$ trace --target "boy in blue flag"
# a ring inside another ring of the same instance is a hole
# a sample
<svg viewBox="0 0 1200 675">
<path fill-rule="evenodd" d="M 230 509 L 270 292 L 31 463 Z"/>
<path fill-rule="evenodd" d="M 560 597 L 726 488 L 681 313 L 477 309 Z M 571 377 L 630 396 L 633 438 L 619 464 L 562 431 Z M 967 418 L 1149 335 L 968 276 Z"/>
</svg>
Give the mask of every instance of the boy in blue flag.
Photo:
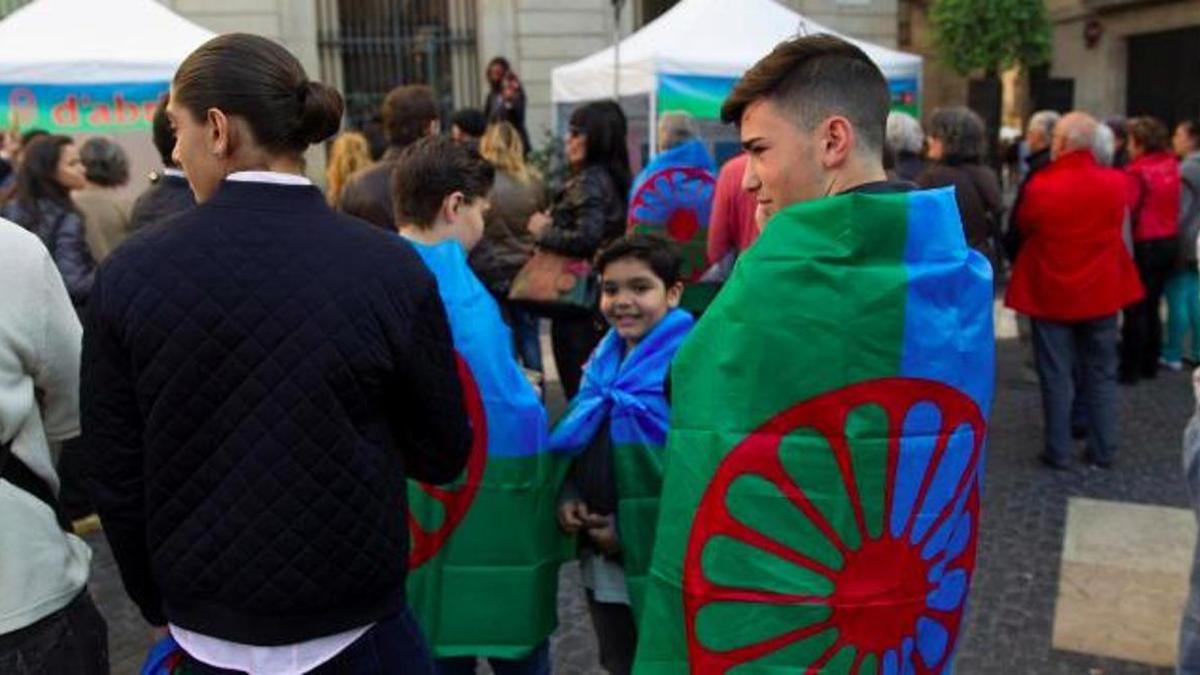
<svg viewBox="0 0 1200 675">
<path fill-rule="evenodd" d="M 602 665 L 613 675 L 630 673 L 636 640 L 636 617 L 641 605 L 643 583 L 653 546 L 662 478 L 662 454 L 669 418 L 666 384 L 671 360 L 693 325 L 692 315 L 678 308 L 683 288 L 681 277 L 682 257 L 675 243 L 656 235 L 633 234 L 618 240 L 599 254 L 596 267 L 601 276 L 601 311 L 611 327 L 584 368 L 582 387 L 550 438 L 551 449 L 577 455 L 559 502 L 559 522 L 564 531 L 580 535 L 581 569 L 599 645 Z"/>
<path fill-rule="evenodd" d="M 413 541 L 408 588 L 410 601 L 432 646 L 438 675 L 474 674 L 477 657 L 488 658 L 496 675 L 550 675 L 548 637 L 556 625 L 557 571 L 568 552 L 567 542 L 553 526 L 554 496 L 566 464 L 547 453 L 548 421 L 539 395 L 516 361 L 510 331 L 501 318 L 498 305 L 467 264 L 467 253 L 481 240 L 494 170 L 477 153 L 444 137 L 430 137 L 411 145 L 398 160 L 393 179 L 399 233 L 409 240 L 437 280 L 457 354 L 473 436 L 472 452 L 463 476 L 451 488 L 427 488 L 410 483 L 410 529 Z"/>
</svg>

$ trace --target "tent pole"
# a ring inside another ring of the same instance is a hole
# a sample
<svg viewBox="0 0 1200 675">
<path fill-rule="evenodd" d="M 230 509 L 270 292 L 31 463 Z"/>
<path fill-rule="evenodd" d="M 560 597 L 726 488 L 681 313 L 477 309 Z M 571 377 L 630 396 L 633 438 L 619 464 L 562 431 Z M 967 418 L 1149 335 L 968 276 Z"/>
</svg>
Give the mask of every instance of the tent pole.
<svg viewBox="0 0 1200 675">
<path fill-rule="evenodd" d="M 648 133 L 649 141 L 648 154 L 650 158 L 654 158 L 658 154 L 657 147 L 657 107 L 658 77 L 656 73 L 654 85 L 649 94 L 648 125 L 649 126 Z"/>
<path fill-rule="evenodd" d="M 614 50 L 614 74 L 613 72 L 614 83 L 613 98 L 619 105 L 620 99 L 620 21 L 621 11 L 624 4 L 624 0 L 612 0 L 614 12 L 613 38 Z"/>
</svg>

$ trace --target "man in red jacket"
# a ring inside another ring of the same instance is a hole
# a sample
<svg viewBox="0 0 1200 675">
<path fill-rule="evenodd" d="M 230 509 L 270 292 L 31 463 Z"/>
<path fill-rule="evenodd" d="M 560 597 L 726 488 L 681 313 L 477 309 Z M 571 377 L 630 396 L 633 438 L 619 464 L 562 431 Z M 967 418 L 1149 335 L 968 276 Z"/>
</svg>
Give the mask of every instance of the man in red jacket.
<svg viewBox="0 0 1200 675">
<path fill-rule="evenodd" d="M 1075 386 L 1071 374 L 1077 361 L 1080 367 L 1080 394 L 1088 413 L 1088 462 L 1104 469 L 1113 463 L 1117 440 L 1116 415 L 1117 311 L 1144 295 L 1135 265 L 1122 239 L 1122 225 L 1131 201 L 1125 175 L 1097 164 L 1091 151 L 1097 124 L 1091 116 L 1076 112 L 1065 116 L 1055 127 L 1052 143 L 1052 163 L 1029 181 L 1016 218 L 1023 244 L 1016 260 L 1006 299 L 1007 306 L 1032 318 L 1036 359 L 1042 393 L 1046 441 L 1043 462 L 1055 469 L 1067 469 L 1070 455 L 1070 415 Z"/>
</svg>

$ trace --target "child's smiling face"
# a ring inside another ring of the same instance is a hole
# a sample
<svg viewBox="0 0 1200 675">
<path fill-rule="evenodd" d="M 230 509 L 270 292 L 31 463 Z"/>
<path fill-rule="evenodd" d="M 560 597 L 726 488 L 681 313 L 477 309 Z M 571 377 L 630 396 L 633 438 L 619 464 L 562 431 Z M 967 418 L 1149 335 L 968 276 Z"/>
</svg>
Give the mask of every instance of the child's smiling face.
<svg viewBox="0 0 1200 675">
<path fill-rule="evenodd" d="M 630 348 L 635 345 L 656 326 L 670 309 L 678 306 L 682 290 L 682 284 L 678 283 L 667 289 L 662 279 L 657 276 L 648 264 L 636 258 L 630 257 L 612 261 L 603 269 L 600 308 L 607 321 Z"/>
</svg>

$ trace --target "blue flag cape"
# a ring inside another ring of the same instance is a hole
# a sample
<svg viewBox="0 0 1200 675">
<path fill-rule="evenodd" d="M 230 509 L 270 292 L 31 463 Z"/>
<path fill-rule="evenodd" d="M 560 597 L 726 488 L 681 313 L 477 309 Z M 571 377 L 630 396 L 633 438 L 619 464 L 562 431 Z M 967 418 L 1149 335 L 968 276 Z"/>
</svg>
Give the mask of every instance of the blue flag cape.
<svg viewBox="0 0 1200 675">
<path fill-rule="evenodd" d="M 523 657 L 546 639 L 556 625 L 557 570 L 569 554 L 569 542 L 555 523 L 556 493 L 567 463 L 548 454 L 548 421 L 542 401 L 516 362 L 511 332 L 501 317 L 497 303 L 468 266 L 466 253 L 459 242 L 451 240 L 432 245 L 411 242 L 436 278 L 458 356 L 474 443 L 464 476 L 452 486 L 433 488 L 410 483 L 408 490 L 414 555 L 410 559 L 408 597 L 436 657 L 477 656 L 514 659 Z"/>
<path fill-rule="evenodd" d="M 608 421 L 617 486 L 617 525 L 622 547 L 627 586 L 636 617 L 641 605 L 645 576 L 652 552 L 662 478 L 662 454 L 668 429 L 670 410 L 665 391 L 666 379 L 672 359 L 693 326 L 694 320 L 685 310 L 673 309 L 625 356 L 626 345 L 615 330 L 609 330 L 585 367 L 581 388 L 564 417 L 551 434 L 550 445 L 555 451 L 581 453 Z"/>
<path fill-rule="evenodd" d="M 459 241 L 449 240 L 433 245 L 411 242 L 436 279 L 449 322 L 455 348 L 468 365 L 481 394 L 488 423 L 488 456 L 529 456 L 545 451 L 548 423 L 545 408 L 515 359 L 511 330 L 503 321 L 497 303 L 468 265 L 466 253 Z"/>
</svg>

